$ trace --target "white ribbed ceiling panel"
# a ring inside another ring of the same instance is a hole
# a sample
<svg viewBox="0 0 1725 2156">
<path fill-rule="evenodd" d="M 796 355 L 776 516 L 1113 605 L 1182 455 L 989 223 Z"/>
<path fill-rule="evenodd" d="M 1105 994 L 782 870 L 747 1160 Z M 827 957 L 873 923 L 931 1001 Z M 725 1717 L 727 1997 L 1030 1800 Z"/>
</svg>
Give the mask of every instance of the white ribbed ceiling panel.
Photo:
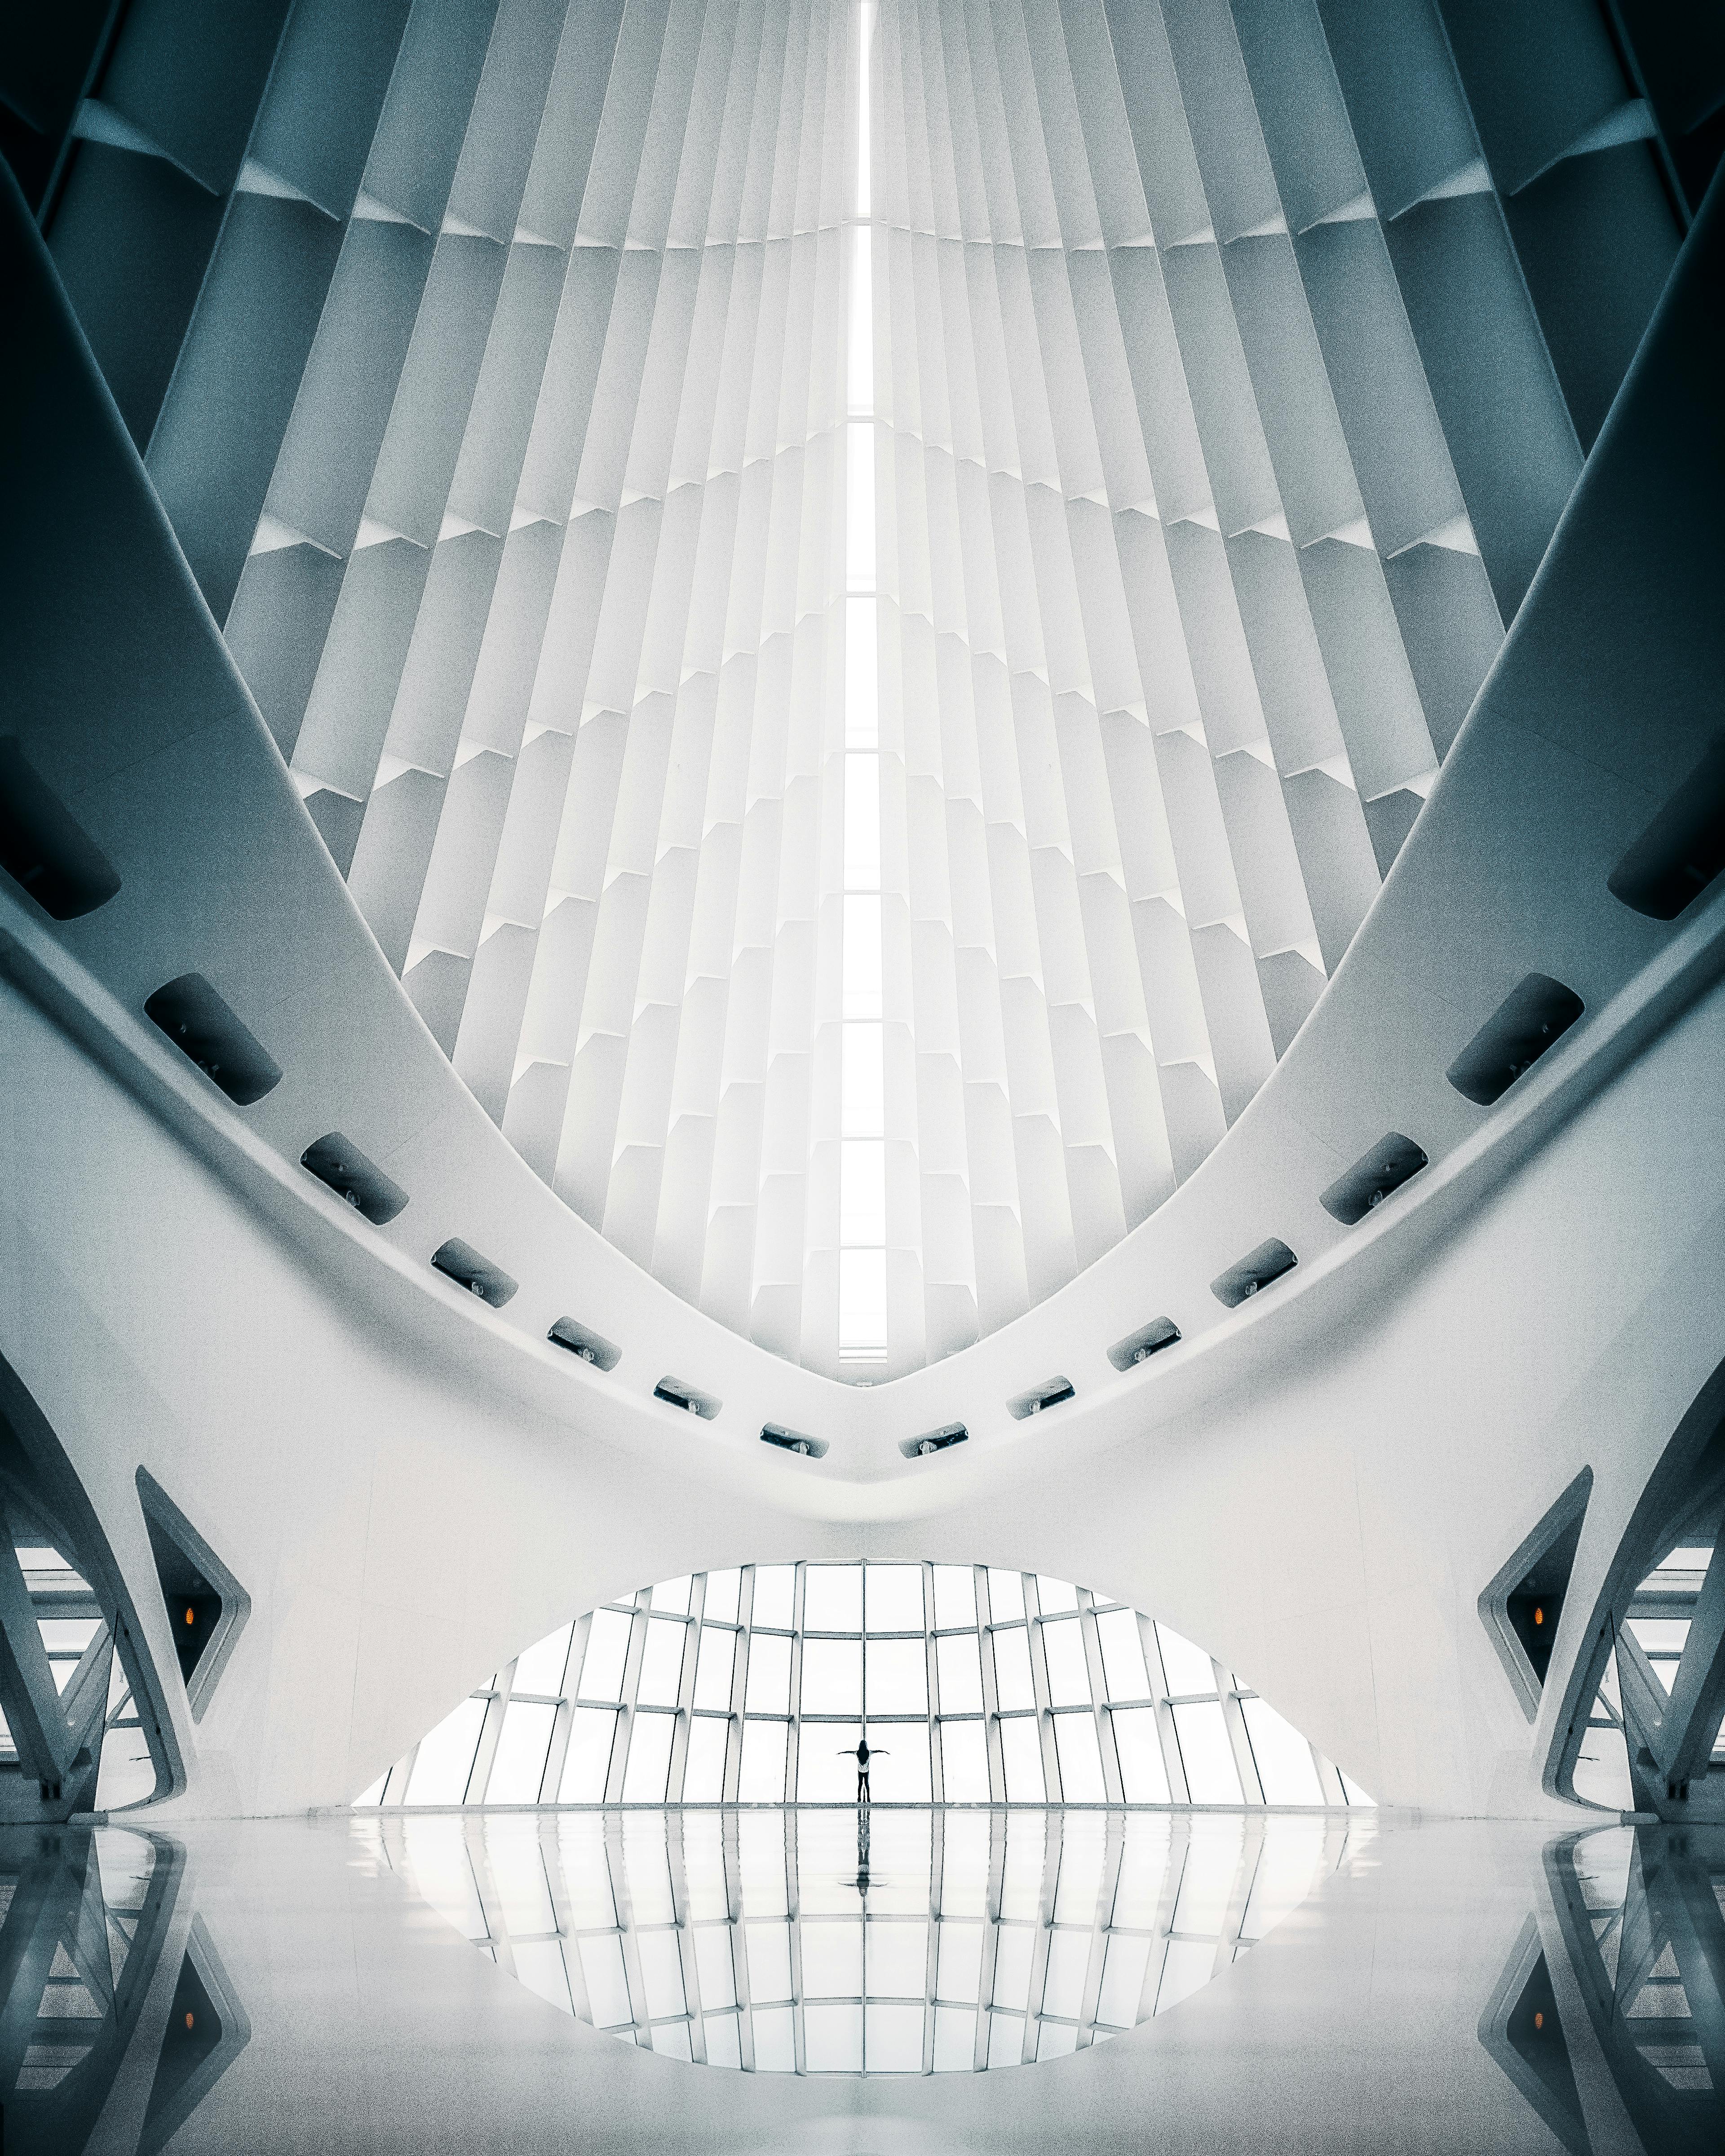
<svg viewBox="0 0 1725 2156">
<path fill-rule="evenodd" d="M 416 0 L 228 630 L 357 901 L 454 1067 L 536 1172 L 627 1254 L 721 1322 L 816 1369 L 886 1377 L 952 1352 L 1035 1303 L 1122 1237 L 1203 1161 L 1285 1050 L 1360 922 L 1455 731 L 1457 665 L 1476 684 L 1500 624 L 1314 8 L 1291 2 L 1281 36 L 1314 83 L 1305 134 L 1260 123 L 1267 32 L 1255 0 L 501 0 L 485 49 L 439 31 L 449 0 Z M 859 921 L 879 918 L 880 987 L 867 1013 L 852 992 Z M 841 1267 L 885 1307 L 840 1337 Z M 1421 706 L 1440 649 L 1445 710 Z"/>
</svg>

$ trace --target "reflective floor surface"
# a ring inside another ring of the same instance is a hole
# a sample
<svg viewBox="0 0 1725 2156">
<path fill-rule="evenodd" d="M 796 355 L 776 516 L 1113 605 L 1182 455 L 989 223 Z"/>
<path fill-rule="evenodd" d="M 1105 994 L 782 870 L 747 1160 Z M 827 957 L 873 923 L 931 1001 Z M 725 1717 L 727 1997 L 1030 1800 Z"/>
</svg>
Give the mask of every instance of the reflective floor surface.
<svg viewBox="0 0 1725 2156">
<path fill-rule="evenodd" d="M 386 1861 L 496 1963 L 562 2010 L 665 2056 L 747 2071 L 887 2074 L 985 2071 L 1063 2057 L 1168 2010 L 1224 1972 L 1287 1914 L 1368 1827 L 1346 1815 L 873 1809 L 397 1815 L 377 1820 L 377 1845 Z"/>
<path fill-rule="evenodd" d="M 1714 2151 L 1725 2145 L 1725 1831 L 1229 1815 L 875 1812 L 865 1856 L 855 1812 L 490 1815 L 196 1824 L 177 1832 L 34 1830 L 0 1835 L 0 2102 L 7 2152 L 634 2151 L 870 2156 L 1060 2151 Z"/>
</svg>

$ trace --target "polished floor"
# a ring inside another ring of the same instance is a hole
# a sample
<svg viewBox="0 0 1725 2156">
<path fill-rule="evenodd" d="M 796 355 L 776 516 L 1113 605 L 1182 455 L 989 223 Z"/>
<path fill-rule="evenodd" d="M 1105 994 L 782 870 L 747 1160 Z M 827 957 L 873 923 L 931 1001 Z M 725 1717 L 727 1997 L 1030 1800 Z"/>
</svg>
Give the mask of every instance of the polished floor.
<svg viewBox="0 0 1725 2156">
<path fill-rule="evenodd" d="M 952 2156 L 961 2151 L 1716 2151 L 1725 2139 L 1725 1833 L 1615 1827 L 1557 1834 L 1533 1824 L 1158 1814 L 876 1812 L 865 1849 L 855 1812 L 494 1815 L 207 1824 L 180 1832 L 16 1832 L 0 1840 L 0 2088 L 7 2151 L 669 2151 Z"/>
</svg>

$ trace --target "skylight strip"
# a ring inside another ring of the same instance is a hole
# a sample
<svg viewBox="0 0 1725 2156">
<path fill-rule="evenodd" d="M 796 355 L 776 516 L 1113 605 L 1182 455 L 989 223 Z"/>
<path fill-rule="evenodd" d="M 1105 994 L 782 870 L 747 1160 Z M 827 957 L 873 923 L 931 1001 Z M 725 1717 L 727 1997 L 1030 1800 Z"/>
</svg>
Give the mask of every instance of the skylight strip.
<svg viewBox="0 0 1725 2156">
<path fill-rule="evenodd" d="M 874 329 L 870 62 L 876 9 L 874 0 L 860 0 L 857 10 L 857 148 L 847 352 L 845 757 L 845 761 L 843 1019 L 840 1082 L 840 1165 L 838 1336 L 840 1365 L 877 1367 L 886 1357 L 886 1241 L 878 668 L 876 661 L 878 558 L 873 351 Z"/>
</svg>

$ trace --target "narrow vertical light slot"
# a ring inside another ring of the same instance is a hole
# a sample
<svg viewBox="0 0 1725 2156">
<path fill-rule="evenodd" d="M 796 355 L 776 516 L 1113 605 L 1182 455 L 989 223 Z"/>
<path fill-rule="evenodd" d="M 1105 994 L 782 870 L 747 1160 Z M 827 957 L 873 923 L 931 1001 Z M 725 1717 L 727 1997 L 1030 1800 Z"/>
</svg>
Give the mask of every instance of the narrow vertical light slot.
<svg viewBox="0 0 1725 2156">
<path fill-rule="evenodd" d="M 838 1349 L 841 1364 L 879 1365 L 886 1353 L 885 1136 L 878 670 L 872 206 L 869 71 L 875 0 L 861 0 L 857 8 L 857 151 L 847 350 L 845 683 L 843 998 Z"/>
</svg>

